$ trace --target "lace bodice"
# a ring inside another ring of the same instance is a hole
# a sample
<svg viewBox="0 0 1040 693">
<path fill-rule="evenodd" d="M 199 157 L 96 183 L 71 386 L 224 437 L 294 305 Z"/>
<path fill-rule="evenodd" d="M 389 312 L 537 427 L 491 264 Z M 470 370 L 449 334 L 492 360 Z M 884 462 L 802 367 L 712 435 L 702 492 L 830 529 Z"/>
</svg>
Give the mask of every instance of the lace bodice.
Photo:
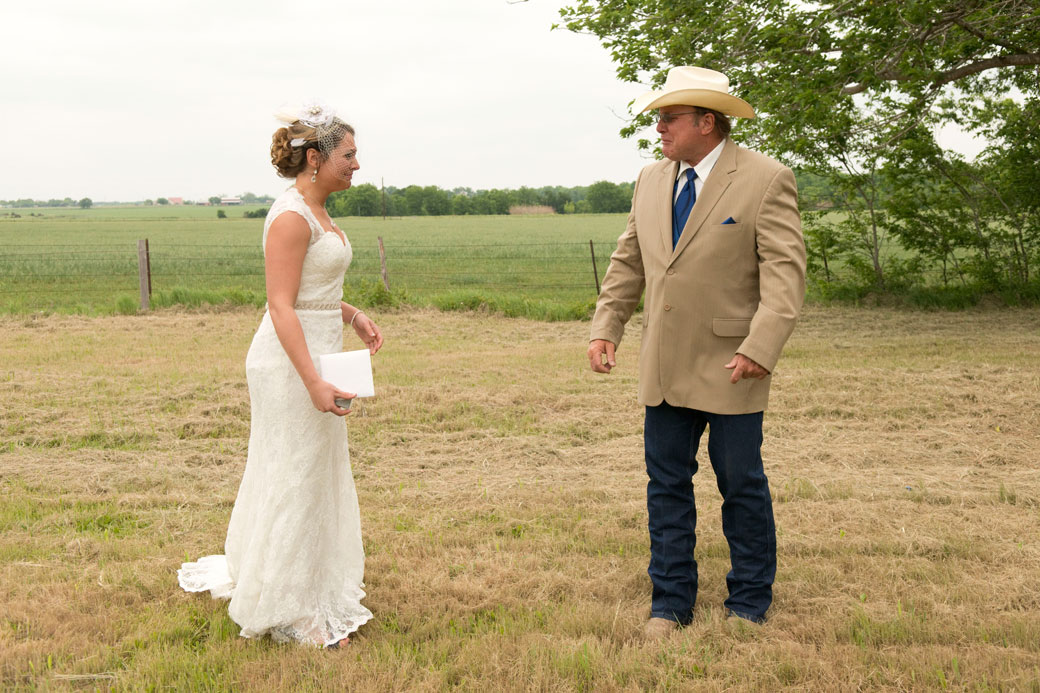
<svg viewBox="0 0 1040 693">
<path fill-rule="evenodd" d="M 297 306 L 333 305 L 338 308 L 342 296 L 343 278 L 352 258 L 352 249 L 348 240 L 337 233 L 325 231 L 307 205 L 298 189 L 294 185 L 277 198 L 271 207 L 264 224 L 263 243 L 265 254 L 267 235 L 271 225 L 277 217 L 286 212 L 293 212 L 300 215 L 307 223 L 311 231 L 310 244 L 304 260 L 297 300 Z"/>
</svg>

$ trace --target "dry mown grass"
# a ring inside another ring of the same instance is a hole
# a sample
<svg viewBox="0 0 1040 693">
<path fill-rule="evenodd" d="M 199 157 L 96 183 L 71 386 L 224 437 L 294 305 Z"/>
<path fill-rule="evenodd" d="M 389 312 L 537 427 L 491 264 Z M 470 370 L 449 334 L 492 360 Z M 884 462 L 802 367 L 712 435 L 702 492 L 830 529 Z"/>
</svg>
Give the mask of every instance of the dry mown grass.
<svg viewBox="0 0 1040 693">
<path fill-rule="evenodd" d="M 403 312 L 380 317 L 389 342 L 377 362 L 380 392 L 348 420 L 366 540 L 368 604 L 377 617 L 345 651 L 327 652 L 240 639 L 223 603 L 179 591 L 174 572 L 184 558 L 219 551 L 244 462 L 248 414 L 242 361 L 258 317 L 256 312 L 165 312 L 145 317 L 0 319 L 0 687 L 29 689 L 382 690 L 660 690 L 1040 689 L 1040 416 L 1040 311 L 949 314 L 815 308 L 806 314 L 776 375 L 765 454 L 775 499 L 780 557 L 775 606 L 766 627 L 730 629 L 721 617 L 728 558 L 709 464 L 697 474 L 701 594 L 695 622 L 670 643 L 646 646 L 637 637 L 649 603 L 640 409 L 634 404 L 637 341 L 631 333 L 619 354 L 621 368 L 609 377 L 593 377 L 584 362 L 585 323 L 547 324 L 470 314 Z"/>
</svg>

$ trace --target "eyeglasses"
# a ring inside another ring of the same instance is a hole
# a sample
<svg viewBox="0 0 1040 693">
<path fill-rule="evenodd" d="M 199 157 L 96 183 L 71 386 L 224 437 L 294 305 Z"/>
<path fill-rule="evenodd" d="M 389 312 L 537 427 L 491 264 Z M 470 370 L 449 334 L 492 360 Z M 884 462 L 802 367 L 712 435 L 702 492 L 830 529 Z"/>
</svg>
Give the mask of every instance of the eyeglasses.
<svg viewBox="0 0 1040 693">
<path fill-rule="evenodd" d="M 686 115 L 701 115 L 701 112 L 697 111 L 687 111 L 689 112 L 671 113 L 667 113 L 659 112 L 657 118 L 657 122 L 668 125 L 677 119 L 678 117 Z"/>
</svg>

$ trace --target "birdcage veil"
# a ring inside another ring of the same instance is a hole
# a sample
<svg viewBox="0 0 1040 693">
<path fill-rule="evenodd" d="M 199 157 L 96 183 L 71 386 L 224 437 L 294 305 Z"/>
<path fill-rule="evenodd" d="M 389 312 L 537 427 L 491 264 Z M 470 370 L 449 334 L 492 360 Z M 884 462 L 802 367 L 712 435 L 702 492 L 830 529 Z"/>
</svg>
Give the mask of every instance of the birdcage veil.
<svg viewBox="0 0 1040 693">
<path fill-rule="evenodd" d="M 275 118 L 283 123 L 287 129 L 291 138 L 289 144 L 293 149 L 306 148 L 308 144 L 316 144 L 323 157 L 327 159 L 342 140 L 345 133 L 352 133 L 353 129 L 344 121 L 338 117 L 334 109 L 316 99 L 312 99 L 299 106 L 282 106 L 275 114 Z"/>
</svg>

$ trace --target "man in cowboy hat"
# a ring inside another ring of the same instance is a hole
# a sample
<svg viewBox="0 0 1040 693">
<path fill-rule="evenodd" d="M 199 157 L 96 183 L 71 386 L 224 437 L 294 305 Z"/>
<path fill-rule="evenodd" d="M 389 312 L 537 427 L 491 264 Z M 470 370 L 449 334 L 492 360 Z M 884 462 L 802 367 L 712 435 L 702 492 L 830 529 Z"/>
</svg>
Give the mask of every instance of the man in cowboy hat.
<svg viewBox="0 0 1040 693">
<path fill-rule="evenodd" d="M 766 156 L 741 148 L 729 138 L 729 116 L 754 118 L 752 106 L 730 94 L 726 75 L 696 66 L 670 69 L 663 89 L 642 95 L 634 104 L 635 113 L 657 109 L 663 159 L 644 168 L 638 177 L 626 228 L 611 259 L 593 319 L 588 355 L 593 372 L 610 373 L 625 325 L 645 292 L 639 375 L 639 402 L 645 406 L 644 436 L 651 557 L 648 571 L 653 585 L 651 615 L 644 634 L 656 639 L 691 621 L 698 586 L 697 565 L 694 556 L 696 515 L 692 479 L 698 467 L 696 452 L 703 432 L 709 428 L 708 454 L 722 497 L 722 527 L 731 551 L 726 615 L 761 623 L 771 603 L 776 563 L 775 529 L 768 485 L 761 456 L 762 424 L 773 369 L 793 328 L 804 296 L 805 256 L 793 171 Z"/>
</svg>

